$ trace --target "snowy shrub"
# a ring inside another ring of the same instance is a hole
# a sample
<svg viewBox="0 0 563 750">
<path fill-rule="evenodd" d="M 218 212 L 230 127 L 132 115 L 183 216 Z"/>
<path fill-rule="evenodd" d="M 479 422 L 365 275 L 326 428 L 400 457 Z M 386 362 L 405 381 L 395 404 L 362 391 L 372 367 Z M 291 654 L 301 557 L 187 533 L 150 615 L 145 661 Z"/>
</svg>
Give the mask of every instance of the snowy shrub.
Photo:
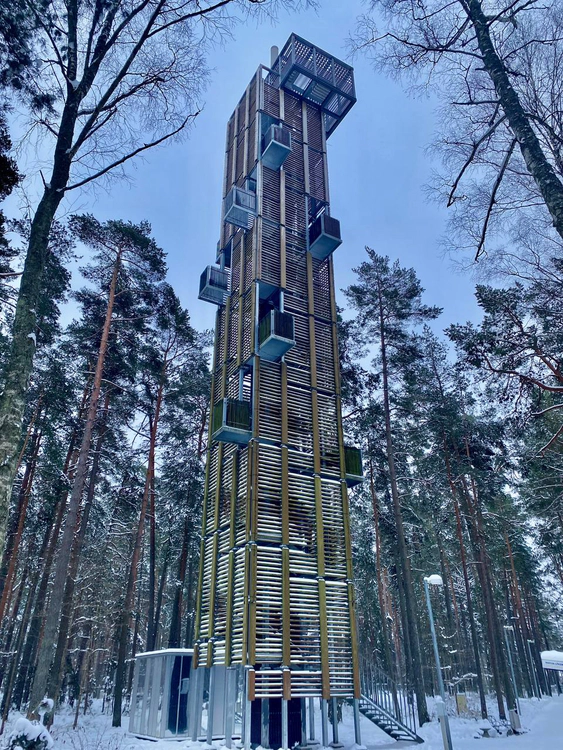
<svg viewBox="0 0 563 750">
<path fill-rule="evenodd" d="M 125 738 L 121 732 L 115 734 L 113 729 L 108 727 L 99 727 L 91 724 L 86 727 L 82 726 L 75 729 L 70 728 L 70 726 L 58 728 L 55 734 L 57 744 L 57 748 L 70 748 L 73 750 L 123 750 Z"/>
<path fill-rule="evenodd" d="M 49 732 L 46 727 L 39 723 L 30 721 L 24 717 L 20 717 L 15 723 L 13 728 L 8 738 L 8 744 L 5 750 L 15 750 L 18 748 L 25 750 L 48 750 L 54 747 L 54 742 Z"/>
</svg>

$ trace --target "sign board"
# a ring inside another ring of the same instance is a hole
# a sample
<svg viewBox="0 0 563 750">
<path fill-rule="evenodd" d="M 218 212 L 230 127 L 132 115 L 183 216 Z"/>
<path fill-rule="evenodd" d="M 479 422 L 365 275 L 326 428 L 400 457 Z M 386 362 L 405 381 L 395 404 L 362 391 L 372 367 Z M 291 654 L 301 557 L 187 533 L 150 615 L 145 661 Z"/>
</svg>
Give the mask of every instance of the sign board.
<svg viewBox="0 0 563 750">
<path fill-rule="evenodd" d="M 542 651 L 541 656 L 542 664 L 544 669 L 558 670 L 563 671 L 563 652 L 559 651 Z"/>
</svg>

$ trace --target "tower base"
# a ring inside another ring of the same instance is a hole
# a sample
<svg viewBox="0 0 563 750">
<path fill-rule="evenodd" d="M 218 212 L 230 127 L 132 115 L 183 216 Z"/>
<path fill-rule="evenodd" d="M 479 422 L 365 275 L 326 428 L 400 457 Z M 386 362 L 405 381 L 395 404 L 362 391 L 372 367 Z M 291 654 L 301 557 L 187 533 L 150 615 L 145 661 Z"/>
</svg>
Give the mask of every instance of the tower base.
<svg viewBox="0 0 563 750">
<path fill-rule="evenodd" d="M 282 728 L 282 698 L 260 699 L 256 698 L 251 704 L 251 743 L 253 747 L 260 746 L 270 748 L 270 750 L 278 750 L 283 747 Z M 302 735 L 302 699 L 294 698 L 287 701 L 288 716 L 287 727 L 287 747 L 291 748 L 295 745 L 301 743 Z"/>
</svg>

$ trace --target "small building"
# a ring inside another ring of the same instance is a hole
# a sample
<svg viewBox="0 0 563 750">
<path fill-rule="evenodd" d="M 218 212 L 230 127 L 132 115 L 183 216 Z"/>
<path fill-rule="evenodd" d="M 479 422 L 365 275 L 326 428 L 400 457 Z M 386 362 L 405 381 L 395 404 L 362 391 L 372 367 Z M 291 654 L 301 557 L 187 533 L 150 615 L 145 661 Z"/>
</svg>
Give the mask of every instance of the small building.
<svg viewBox="0 0 563 750">
<path fill-rule="evenodd" d="M 190 688 L 190 678 L 193 654 L 193 649 L 176 648 L 136 654 L 129 724 L 129 732 L 139 737 L 150 738 L 164 738 L 177 739 L 188 734 L 188 696 Z"/>
</svg>

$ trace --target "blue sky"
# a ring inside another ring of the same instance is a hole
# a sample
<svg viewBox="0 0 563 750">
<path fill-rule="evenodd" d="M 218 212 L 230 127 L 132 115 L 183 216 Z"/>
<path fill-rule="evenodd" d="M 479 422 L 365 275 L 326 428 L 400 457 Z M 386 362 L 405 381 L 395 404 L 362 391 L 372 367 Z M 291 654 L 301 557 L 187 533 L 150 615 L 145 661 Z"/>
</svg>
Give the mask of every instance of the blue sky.
<svg viewBox="0 0 563 750">
<path fill-rule="evenodd" d="M 444 307 L 440 327 L 478 317 L 471 277 L 454 272 L 451 261 L 442 257 L 438 241 L 445 231 L 446 210 L 428 201 L 422 187 L 429 181 L 433 164 L 426 151 L 435 127 L 435 102 L 430 99 L 413 99 L 406 95 L 401 84 L 373 71 L 366 57 L 354 60 L 357 103 L 329 140 L 329 166 L 332 214 L 341 220 L 343 243 L 334 255 L 337 291 L 353 281 L 352 268 L 363 261 L 365 245 L 415 268 L 427 292 L 424 301 Z M 334 55 L 346 59 L 346 40 L 366 5 L 360 0 L 324 0 L 318 13 L 311 9 L 299 14 L 282 12 L 277 23 L 249 23 L 235 28 L 233 40 L 213 50 L 209 58 L 213 70 L 204 101 L 205 107 L 187 141 L 169 144 L 150 153 L 128 169 L 133 181 L 112 183 L 109 191 L 92 190 L 75 203 L 72 209 L 93 212 L 99 219 L 120 218 L 133 221 L 150 220 L 156 240 L 168 253 L 169 279 L 192 316 L 192 323 L 200 329 L 214 326 L 214 306 L 197 300 L 199 276 L 205 265 L 213 263 L 219 231 L 226 123 L 259 63 L 269 64 L 271 44 L 282 47 L 292 30 Z M 340 305 L 345 302 L 338 291 Z"/>
</svg>

